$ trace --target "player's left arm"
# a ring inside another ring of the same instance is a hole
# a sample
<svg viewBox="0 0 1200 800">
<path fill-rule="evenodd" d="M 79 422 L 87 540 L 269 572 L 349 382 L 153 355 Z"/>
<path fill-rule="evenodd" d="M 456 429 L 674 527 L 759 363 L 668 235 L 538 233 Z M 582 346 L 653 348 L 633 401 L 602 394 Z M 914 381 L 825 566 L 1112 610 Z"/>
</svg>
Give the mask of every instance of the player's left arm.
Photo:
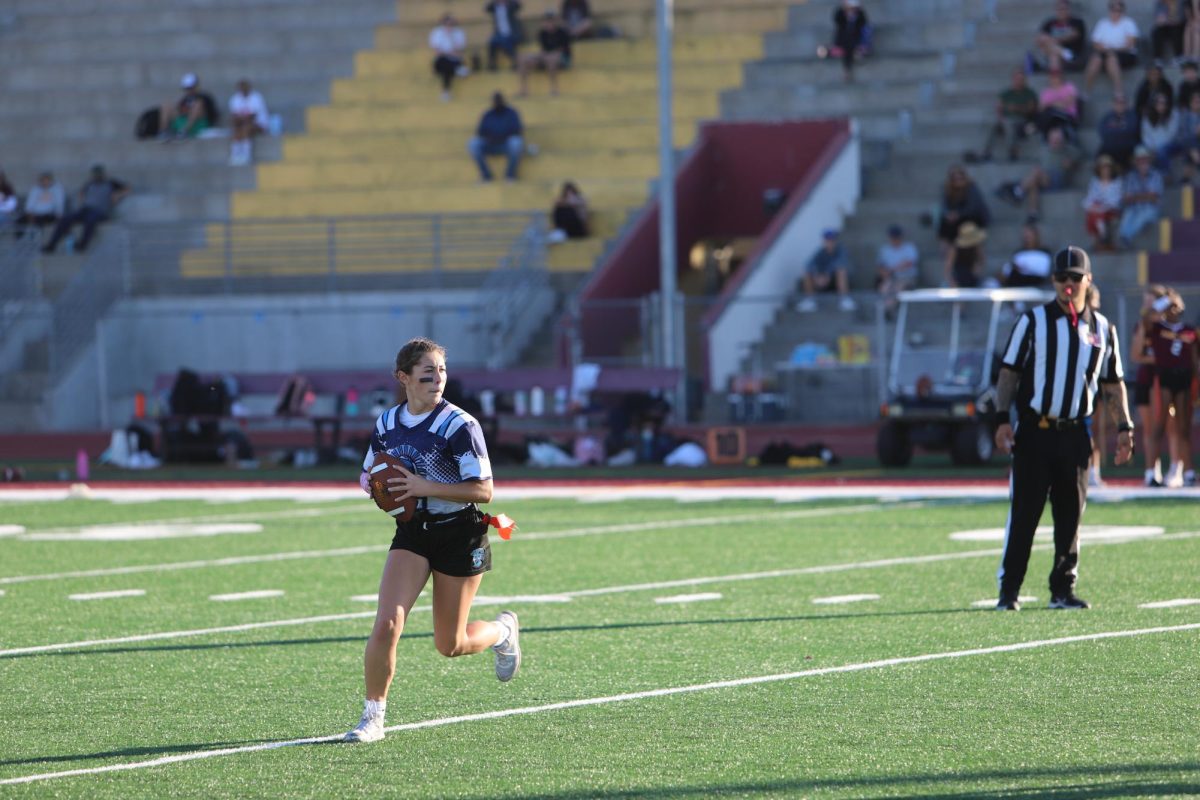
<svg viewBox="0 0 1200 800">
<path fill-rule="evenodd" d="M 456 483 L 443 483 L 431 480 L 397 465 L 395 469 L 401 474 L 397 477 L 389 478 L 390 491 L 401 501 L 409 497 L 432 497 L 455 502 L 485 504 L 491 501 L 493 493 L 493 483 L 491 478 L 481 479 L 469 479 Z"/>
</svg>

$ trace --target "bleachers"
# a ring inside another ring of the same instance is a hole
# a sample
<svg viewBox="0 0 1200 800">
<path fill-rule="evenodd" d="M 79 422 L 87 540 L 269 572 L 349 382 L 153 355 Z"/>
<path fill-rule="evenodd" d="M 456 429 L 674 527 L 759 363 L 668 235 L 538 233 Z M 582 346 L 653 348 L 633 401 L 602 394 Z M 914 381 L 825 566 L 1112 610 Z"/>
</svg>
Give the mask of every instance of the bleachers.
<svg viewBox="0 0 1200 800">
<path fill-rule="evenodd" d="M 357 54 L 354 77 L 333 82 L 329 104 L 308 109 L 304 134 L 285 137 L 279 162 L 258 165 L 256 187 L 233 192 L 229 213 L 234 220 L 311 217 L 334 218 L 346 215 L 446 214 L 549 209 L 564 180 L 578 182 L 593 211 L 591 238 L 554 246 L 547 260 L 552 270 L 581 274 L 590 269 L 608 239 L 616 235 L 630 214 L 644 203 L 658 169 L 656 48 L 653 33 L 653 0 L 614 0 L 593 6 L 599 20 L 618 29 L 623 37 L 575 43 L 572 68 L 560 76 L 560 96 L 549 97 L 544 76 L 532 77 L 530 98 L 516 98 L 517 77 L 508 71 L 478 73 L 455 82 L 452 102 L 442 102 L 425 41 L 432 25 L 447 9 L 456 13 L 468 35 L 468 52 L 482 56 L 491 27 L 480 3 L 419 0 L 399 6 L 399 22 L 378 27 L 375 49 Z M 762 34 L 785 23 L 789 12 L 786 0 L 681 0 L 675 4 L 675 144 L 681 148 L 692 141 L 698 120 L 717 116 L 720 91 L 739 83 L 743 62 L 762 55 Z M 538 152 L 523 159 L 519 182 L 482 185 L 465 147 L 494 91 L 502 91 L 523 116 L 527 140 Z M 536 30 L 538 9 L 527 9 L 524 21 L 528 32 Z M 489 264 L 462 265 L 462 269 L 485 269 Z M 499 255 L 510 243 L 497 242 Z M 185 267 L 197 258 L 186 253 Z"/>
</svg>

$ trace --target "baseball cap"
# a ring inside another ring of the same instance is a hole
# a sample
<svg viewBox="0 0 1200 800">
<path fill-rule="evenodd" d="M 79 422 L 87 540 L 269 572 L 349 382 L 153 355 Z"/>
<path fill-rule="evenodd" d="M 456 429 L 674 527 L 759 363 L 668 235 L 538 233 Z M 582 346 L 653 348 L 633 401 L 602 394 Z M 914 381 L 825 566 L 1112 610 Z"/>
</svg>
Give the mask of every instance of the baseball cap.
<svg viewBox="0 0 1200 800">
<path fill-rule="evenodd" d="M 181 77 L 180 84 L 181 88 L 186 89 L 194 88 L 198 82 L 197 76 L 193 73 L 186 73 Z"/>
<path fill-rule="evenodd" d="M 887 232 L 888 236 L 894 238 L 901 238 L 904 234 L 903 228 L 899 225 L 893 224 L 888 227 Z"/>
<path fill-rule="evenodd" d="M 1138 145 L 1134 151 L 1134 157 L 1138 159 L 1143 158 L 1150 158 L 1152 155 L 1149 149 L 1142 145 Z"/>
<path fill-rule="evenodd" d="M 1091 275 L 1090 258 L 1084 250 L 1076 246 L 1069 246 L 1058 251 L 1054 256 L 1053 270 L 1055 274 L 1074 273 L 1085 275 Z"/>
<path fill-rule="evenodd" d="M 831 229 L 825 229 L 822 233 L 822 237 L 826 240 L 830 240 L 837 239 L 840 233 L 835 229 L 829 228 Z"/>
</svg>

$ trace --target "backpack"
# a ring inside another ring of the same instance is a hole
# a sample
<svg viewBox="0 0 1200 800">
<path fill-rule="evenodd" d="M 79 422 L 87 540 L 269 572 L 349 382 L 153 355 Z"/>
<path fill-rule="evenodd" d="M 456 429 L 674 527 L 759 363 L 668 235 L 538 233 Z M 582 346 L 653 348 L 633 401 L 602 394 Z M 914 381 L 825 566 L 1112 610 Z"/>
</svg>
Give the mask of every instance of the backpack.
<svg viewBox="0 0 1200 800">
<path fill-rule="evenodd" d="M 152 107 L 140 114 L 135 125 L 135 137 L 138 139 L 146 139 L 153 138 L 159 134 L 160 113 L 158 108 Z"/>
</svg>

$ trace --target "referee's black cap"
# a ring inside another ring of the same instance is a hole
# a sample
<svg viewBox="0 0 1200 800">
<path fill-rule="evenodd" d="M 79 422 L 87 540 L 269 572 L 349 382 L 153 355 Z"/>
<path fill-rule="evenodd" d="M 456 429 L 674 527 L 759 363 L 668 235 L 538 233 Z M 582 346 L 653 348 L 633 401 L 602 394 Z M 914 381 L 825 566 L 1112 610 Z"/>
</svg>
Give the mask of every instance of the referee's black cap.
<svg viewBox="0 0 1200 800">
<path fill-rule="evenodd" d="M 1091 275 L 1090 258 L 1082 248 L 1075 246 L 1068 246 L 1055 253 L 1053 269 L 1055 273 L 1063 273 L 1072 272 L 1080 274 Z"/>
</svg>

